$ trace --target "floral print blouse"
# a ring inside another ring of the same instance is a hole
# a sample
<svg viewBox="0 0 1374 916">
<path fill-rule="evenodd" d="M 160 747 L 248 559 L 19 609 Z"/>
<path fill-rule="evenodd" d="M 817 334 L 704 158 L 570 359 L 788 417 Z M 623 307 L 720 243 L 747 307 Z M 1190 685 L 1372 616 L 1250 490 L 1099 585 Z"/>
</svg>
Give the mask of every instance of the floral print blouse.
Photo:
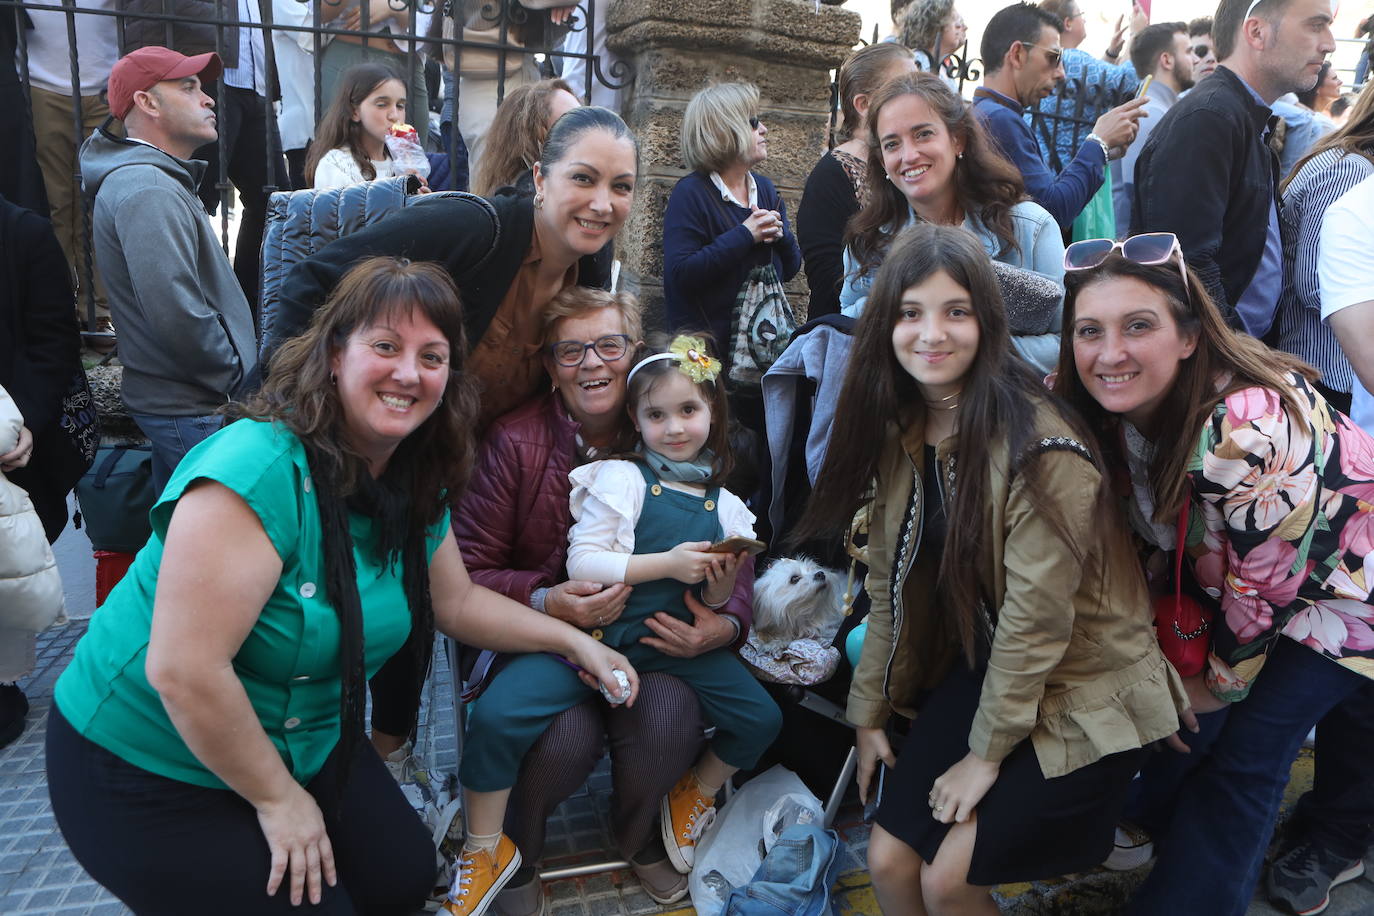
<svg viewBox="0 0 1374 916">
<path fill-rule="evenodd" d="M 1231 701 L 1243 699 L 1280 635 L 1290 638 L 1367 677 L 1374 678 L 1374 606 L 1369 599 L 1374 582 L 1374 439 L 1327 403 L 1303 378 L 1292 375 L 1293 390 L 1305 413 L 1292 417 L 1275 391 L 1257 386 L 1233 393 L 1218 404 L 1202 431 L 1188 470 L 1193 492 L 1187 548 L 1198 584 L 1220 602 L 1220 617 L 1215 621 L 1206 682 L 1216 696 Z"/>
</svg>

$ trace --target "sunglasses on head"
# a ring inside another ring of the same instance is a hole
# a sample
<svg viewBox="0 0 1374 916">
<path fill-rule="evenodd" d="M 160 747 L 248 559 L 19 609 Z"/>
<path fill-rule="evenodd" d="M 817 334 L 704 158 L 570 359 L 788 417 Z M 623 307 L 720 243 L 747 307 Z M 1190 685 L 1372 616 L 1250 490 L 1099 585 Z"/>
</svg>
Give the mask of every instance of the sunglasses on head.
<svg viewBox="0 0 1374 916">
<path fill-rule="evenodd" d="M 1179 241 L 1174 233 L 1160 232 L 1136 235 L 1119 242 L 1109 239 L 1089 239 L 1072 243 L 1065 250 L 1063 265 L 1066 272 L 1093 269 L 1100 266 L 1117 249 L 1125 259 L 1143 266 L 1153 266 L 1169 263 L 1176 252 L 1178 256 L 1177 264 L 1187 298 L 1191 303 L 1191 298 L 1183 255 Z"/>
<path fill-rule="evenodd" d="M 1026 48 L 1038 48 L 1044 51 L 1046 56 L 1047 61 L 1051 67 L 1057 66 L 1062 58 L 1063 54 L 1062 48 L 1050 48 L 1029 42 L 1021 41 L 1017 42 Z"/>
<path fill-rule="evenodd" d="M 602 361 L 611 362 L 621 359 L 629 349 L 630 337 L 624 334 L 604 335 L 589 343 L 575 340 L 564 340 L 550 344 L 548 348 L 555 361 L 561 366 L 570 368 L 580 366 L 585 361 L 587 350 L 594 350 Z"/>
</svg>

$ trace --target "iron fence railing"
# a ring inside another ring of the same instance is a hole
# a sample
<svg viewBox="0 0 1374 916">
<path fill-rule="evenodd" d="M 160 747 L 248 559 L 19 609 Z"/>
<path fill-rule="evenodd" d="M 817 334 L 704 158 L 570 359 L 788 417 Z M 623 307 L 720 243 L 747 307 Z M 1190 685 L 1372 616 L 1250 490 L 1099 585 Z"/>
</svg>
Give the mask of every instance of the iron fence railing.
<svg viewBox="0 0 1374 916">
<path fill-rule="evenodd" d="M 77 25 L 97 17 L 113 17 L 119 54 L 143 45 L 160 44 L 187 53 L 238 51 L 241 29 L 260 37 L 268 92 L 259 95 L 264 120 L 275 128 L 283 85 L 276 38 L 285 36 L 310 56 L 310 125 L 317 125 L 330 100 L 325 97 L 324 50 L 333 40 L 363 45 L 365 55 L 385 56 L 413 85 L 424 85 L 434 110 L 454 113 L 432 132 L 430 110 L 407 113 L 432 151 L 449 153 L 451 163 L 457 163 L 464 143 L 457 125 L 463 90 L 491 95 L 497 105 L 514 84 L 557 74 L 574 63 L 581 75 L 576 86 L 587 99 L 596 85 L 619 90 L 633 78 L 626 61 L 603 62 L 590 36 L 601 28 L 605 0 L 561 0 L 560 7 L 576 3 L 576 11 L 559 23 L 551 15 L 552 0 L 339 0 L 0 0 L 0 15 L 17 17 L 17 68 L 22 83 L 29 85 L 30 12 L 61 13 L 66 27 L 74 145 L 83 142 L 82 67 Z M 84 238 L 74 266 L 82 308 L 93 336 L 102 336 L 98 330 L 90 225 L 90 201 L 78 194 Z M 225 154 L 230 138 L 220 131 L 217 172 L 209 176 L 216 192 L 220 239 L 226 252 L 230 251 L 231 166 Z M 267 182 L 252 190 L 265 196 L 283 187 L 272 177 L 286 174 L 280 144 L 268 142 L 256 154 L 265 157 Z M 222 78 L 213 89 L 219 110 L 224 111 L 226 88 Z M 564 39 L 578 32 L 588 33 L 579 50 L 571 49 Z M 73 149 L 71 183 L 80 188 L 80 169 Z"/>
</svg>

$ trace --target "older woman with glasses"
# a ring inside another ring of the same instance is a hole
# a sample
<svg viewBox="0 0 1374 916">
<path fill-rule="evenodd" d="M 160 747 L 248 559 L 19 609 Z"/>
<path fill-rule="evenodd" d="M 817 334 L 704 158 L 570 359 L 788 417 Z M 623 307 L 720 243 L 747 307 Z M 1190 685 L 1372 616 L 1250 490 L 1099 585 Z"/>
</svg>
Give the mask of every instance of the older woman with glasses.
<svg viewBox="0 0 1374 916">
<path fill-rule="evenodd" d="M 1369 687 L 1374 670 L 1374 610 L 1370 602 L 1369 532 L 1374 531 L 1374 440 L 1326 403 L 1313 385 L 1310 367 L 1227 327 L 1202 284 L 1187 268 L 1172 233 L 1153 233 L 1114 243 L 1103 239 L 1076 243 L 1066 250 L 1066 297 L 1057 390 L 1095 426 L 1109 465 L 1130 479 L 1129 514 L 1138 536 L 1161 551 L 1184 550 L 1185 589 L 1214 614 L 1207 655 L 1199 673 L 1185 679 L 1195 713 L 1222 712 L 1203 731 L 1217 736 L 1180 789 L 1155 868 L 1135 901 L 1135 913 L 1174 913 L 1185 899 L 1191 911 L 1234 916 L 1247 912 L 1292 764 L 1306 734 L 1330 709 Z"/>
<path fill-rule="evenodd" d="M 791 279 L 801 266 L 801 251 L 789 226 L 783 201 L 770 179 L 752 171 L 768 157 L 768 128 L 760 121 L 760 94 L 753 84 L 725 83 L 703 89 L 690 100 L 683 119 L 681 146 L 684 162 L 692 171 L 678 182 L 670 197 L 664 219 L 664 297 L 670 331 L 681 328 L 710 329 L 721 353 L 729 354 L 730 322 L 736 298 L 754 266 L 772 264 L 781 283 Z"/>
<path fill-rule="evenodd" d="M 631 587 L 564 579 L 570 520 L 568 471 L 584 461 L 605 457 L 613 440 L 630 421 L 626 409 L 626 377 L 641 340 L 641 311 L 635 297 L 574 287 L 556 296 L 545 312 L 543 364 L 553 383 L 553 390 L 495 421 L 486 440 L 470 485 L 454 521 L 459 546 L 475 582 L 591 632 L 616 620 L 625 606 Z M 612 707 L 597 697 L 559 715 L 529 752 L 511 794 L 505 829 L 531 867 L 541 856 L 548 813 L 583 784 L 609 743 L 613 761 L 612 822 L 621 853 L 629 862 L 648 894 L 662 905 L 677 902 L 687 893 L 687 881 L 668 864 L 654 827 L 659 801 L 702 750 L 703 731 L 695 693 L 670 674 L 650 674 L 641 680 L 641 693 L 633 708 Z M 668 654 L 688 658 L 744 640 L 752 615 L 752 559 L 728 604 L 715 612 L 688 598 L 696 618 L 691 626 L 664 613 L 646 622 L 656 635 L 650 644 Z M 538 912 L 542 898 L 536 869 L 529 867 L 516 873 L 498 901 L 506 916 Z"/>
</svg>

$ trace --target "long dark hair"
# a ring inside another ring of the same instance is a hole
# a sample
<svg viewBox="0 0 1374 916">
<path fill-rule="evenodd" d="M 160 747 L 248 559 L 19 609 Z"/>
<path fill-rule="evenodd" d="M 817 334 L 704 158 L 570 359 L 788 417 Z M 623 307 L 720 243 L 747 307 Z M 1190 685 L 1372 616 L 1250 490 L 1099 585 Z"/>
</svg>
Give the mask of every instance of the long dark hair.
<svg viewBox="0 0 1374 916">
<path fill-rule="evenodd" d="M 471 431 L 479 401 L 475 380 L 461 370 L 467 347 L 458 292 L 447 272 L 434 263 L 382 256 L 363 259 L 347 272 L 302 334 L 283 343 L 272 359 L 268 379 L 261 390 L 234 411 L 234 415 L 282 423 L 310 448 L 327 457 L 339 474 L 339 484 L 345 497 L 355 491 L 361 475 L 368 474 L 366 459 L 347 441 L 343 407 L 330 378 L 332 357 L 355 330 L 375 325 L 415 310 L 432 322 L 447 338 L 451 350 L 449 378 L 441 404 L 397 449 L 390 462 L 413 465 L 414 479 L 410 505 L 417 524 L 428 527 L 439 521 L 446 503 L 439 497 L 446 492 L 452 502 L 464 489 L 477 451 Z"/>
<path fill-rule="evenodd" d="M 376 172 L 362 142 L 362 125 L 353 119 L 354 111 L 384 82 L 394 79 L 406 85 L 402 76 L 387 63 L 367 62 L 348 68 L 339 78 L 334 96 L 317 126 L 305 167 L 305 178 L 308 185 L 313 185 L 318 164 L 325 154 L 336 148 L 345 149 L 351 154 L 365 179 L 372 180 L 376 178 Z"/>
<path fill-rule="evenodd" d="M 939 577 L 939 589 L 970 663 L 974 657 L 982 603 L 988 599 L 975 561 L 987 547 L 987 516 L 991 470 L 989 437 L 1006 440 L 1007 454 L 1017 474 L 1028 478 L 1030 498 L 1071 545 L 1075 542 L 1055 507 L 1041 502 L 1037 463 L 1033 458 L 1018 464 L 1036 431 L 1035 413 L 1049 404 L 1095 455 L 1093 441 L 1082 421 L 1051 396 L 1033 370 L 1012 351 L 1004 304 L 992 264 L 978 240 L 962 228 L 920 224 L 901 232 L 876 274 L 865 310 L 859 320 L 825 458 L 804 514 L 790 540 L 796 542 L 845 531 L 877 473 L 883 444 L 881 432 L 888 423 L 887 435 L 898 435 L 901 425 L 922 418 L 926 408 L 917 383 L 896 359 L 892 338 L 904 291 L 942 271 L 969 293 L 980 334 L 976 353 L 959 396 L 957 471 Z"/>
<path fill-rule="evenodd" d="M 868 202 L 849 222 L 845 240 L 860 266 L 860 277 L 876 268 L 893 237 L 908 222 L 909 202 L 899 189 L 888 181 L 876 132 L 880 112 L 888 103 L 905 96 L 916 96 L 925 101 L 944 124 L 954 141 L 963 141 L 963 157 L 956 160 L 953 177 L 958 205 L 998 237 L 1002 254 L 1016 248 L 1012 208 L 1027 197 L 1020 173 L 993 145 L 968 104 L 934 74 L 919 72 L 896 77 L 883 85 L 872 97 L 868 114 L 868 182 L 871 192 Z"/>
<path fill-rule="evenodd" d="M 1159 265 L 1140 265 L 1115 252 L 1095 269 L 1066 272 L 1066 291 L 1061 330 L 1061 347 L 1054 391 L 1078 411 L 1108 450 L 1118 450 L 1118 418 L 1104 409 L 1084 387 L 1076 369 L 1073 347 L 1077 300 L 1082 291 L 1096 283 L 1114 279 L 1134 279 L 1161 293 L 1181 334 L 1198 338 L 1193 354 L 1180 362 L 1178 377 L 1157 410 L 1157 416 L 1169 419 L 1151 431 L 1156 453 L 1149 474 L 1155 502 L 1155 521 L 1167 523 L 1176 518 L 1188 495 L 1187 469 L 1202 427 L 1218 403 L 1236 391 L 1260 385 L 1277 393 L 1287 410 L 1299 416 L 1303 411 L 1287 376 L 1292 372 L 1314 380 L 1318 373 L 1294 356 L 1271 349 L 1255 338 L 1229 328 L 1195 274 L 1185 268 L 1187 288 L 1175 260 Z M 1118 456 L 1117 466 L 1125 466 Z"/>
</svg>

